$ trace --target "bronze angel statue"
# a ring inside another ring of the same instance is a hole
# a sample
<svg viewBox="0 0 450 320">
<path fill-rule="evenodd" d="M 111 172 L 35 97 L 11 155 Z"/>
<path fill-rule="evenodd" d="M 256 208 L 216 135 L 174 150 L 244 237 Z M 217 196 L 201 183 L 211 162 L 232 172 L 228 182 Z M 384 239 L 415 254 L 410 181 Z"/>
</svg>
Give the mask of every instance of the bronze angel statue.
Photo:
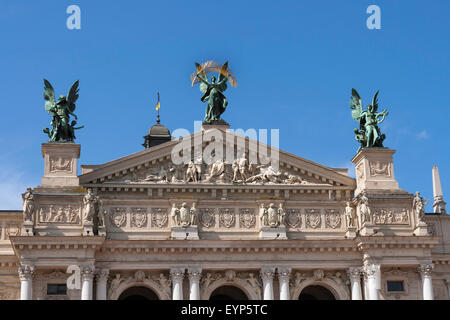
<svg viewBox="0 0 450 320">
<path fill-rule="evenodd" d="M 206 124 L 226 124 L 226 122 L 222 119 L 220 117 L 226 109 L 228 101 L 223 93 L 227 88 L 227 81 L 229 81 L 232 86 L 236 86 L 236 81 L 231 74 L 231 71 L 228 67 L 228 62 L 222 65 L 212 61 L 209 61 L 201 65 L 199 63 L 195 63 L 196 67 L 196 72 L 191 76 L 193 86 L 196 82 L 200 83 L 200 91 L 204 94 L 201 98 L 201 102 L 207 102 L 207 106 L 203 123 Z M 208 79 L 207 74 L 211 72 L 218 72 L 218 79 L 214 75 L 209 82 Z"/>
<path fill-rule="evenodd" d="M 359 122 L 359 129 L 355 127 L 354 131 L 356 135 L 355 139 L 361 143 L 361 145 L 358 151 L 362 148 L 383 147 L 383 142 L 385 138 L 385 134 L 381 134 L 378 125 L 383 122 L 388 113 L 386 109 L 379 113 L 377 112 L 378 108 L 378 90 L 374 95 L 372 103 L 367 106 L 367 110 L 363 110 L 362 101 L 358 93 L 355 89 L 352 89 L 352 95 L 350 105 L 351 110 L 352 108 L 352 115 L 353 119 Z"/>
<path fill-rule="evenodd" d="M 48 101 L 45 104 L 45 110 L 52 115 L 51 125 L 51 129 L 45 127 L 43 130 L 49 137 L 49 142 L 73 142 L 75 139 L 75 130 L 83 128 L 85 126 L 75 127 L 76 124 L 77 116 L 73 113 L 76 107 L 75 103 L 79 97 L 78 92 L 79 81 L 76 81 L 72 86 L 67 96 L 61 95 L 56 102 L 54 90 L 50 82 L 44 79 L 44 99 Z M 71 114 L 75 119 L 69 124 Z"/>
</svg>

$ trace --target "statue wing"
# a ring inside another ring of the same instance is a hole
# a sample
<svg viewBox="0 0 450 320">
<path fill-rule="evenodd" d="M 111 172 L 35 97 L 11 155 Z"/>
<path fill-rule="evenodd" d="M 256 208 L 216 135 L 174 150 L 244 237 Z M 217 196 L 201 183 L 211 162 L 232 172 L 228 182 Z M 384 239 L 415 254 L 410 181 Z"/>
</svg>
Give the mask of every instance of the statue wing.
<svg viewBox="0 0 450 320">
<path fill-rule="evenodd" d="M 374 110 L 372 110 L 376 113 L 378 109 L 378 99 L 377 97 L 379 93 L 379 89 L 375 94 L 373 98 L 372 105 Z"/>
<path fill-rule="evenodd" d="M 74 112 L 75 108 L 75 103 L 77 100 L 79 96 L 78 94 L 79 88 L 78 90 L 79 81 L 77 80 L 72 86 L 67 96 L 67 98 L 68 106 L 71 112 Z"/>
<path fill-rule="evenodd" d="M 221 68 L 219 72 L 218 79 L 218 83 L 220 84 L 218 87 L 218 89 L 222 92 L 223 92 L 227 89 L 228 71 L 228 62 L 225 62 L 223 66 Z"/>
<path fill-rule="evenodd" d="M 352 95 L 350 103 L 350 107 L 352 110 L 352 118 L 357 121 L 359 121 L 361 116 L 363 112 L 362 107 L 362 101 L 356 89 L 352 88 Z"/>
<path fill-rule="evenodd" d="M 55 98 L 54 90 L 52 86 L 48 80 L 44 79 L 44 91 L 43 96 L 46 101 L 47 99 L 47 102 L 45 104 L 45 109 L 49 114 L 50 112 L 50 108 L 52 108 L 55 104 L 56 103 Z"/>
<path fill-rule="evenodd" d="M 200 74 L 196 77 L 201 78 L 203 81 L 200 81 L 200 84 L 199 87 L 201 92 L 204 94 L 206 93 L 208 89 L 208 85 L 205 82 L 208 82 L 207 78 L 204 77 L 202 74 Z M 203 81 L 205 81 L 204 83 Z"/>
</svg>

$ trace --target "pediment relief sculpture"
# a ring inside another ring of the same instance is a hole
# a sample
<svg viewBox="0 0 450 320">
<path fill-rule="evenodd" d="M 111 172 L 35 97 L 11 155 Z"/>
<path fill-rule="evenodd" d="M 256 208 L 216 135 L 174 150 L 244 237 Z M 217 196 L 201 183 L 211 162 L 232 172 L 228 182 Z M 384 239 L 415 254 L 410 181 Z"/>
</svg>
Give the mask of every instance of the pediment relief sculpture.
<svg viewBox="0 0 450 320">
<path fill-rule="evenodd" d="M 174 226 L 183 227 L 187 227 L 196 225 L 196 222 L 197 210 L 195 206 L 195 201 L 190 208 L 188 206 L 186 202 L 183 202 L 179 208 L 175 203 L 172 204 L 172 208 L 170 214 L 172 221 L 172 222 Z"/>
</svg>

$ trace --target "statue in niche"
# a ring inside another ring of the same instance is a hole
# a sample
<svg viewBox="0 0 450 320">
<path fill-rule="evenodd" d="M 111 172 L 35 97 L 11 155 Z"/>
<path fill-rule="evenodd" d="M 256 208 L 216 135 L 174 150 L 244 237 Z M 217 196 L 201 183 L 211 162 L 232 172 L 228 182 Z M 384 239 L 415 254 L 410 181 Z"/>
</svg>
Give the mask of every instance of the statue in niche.
<svg viewBox="0 0 450 320">
<path fill-rule="evenodd" d="M 22 195 L 23 201 L 23 218 L 25 222 L 30 222 L 33 220 L 33 216 L 35 209 L 34 199 L 34 195 L 31 188 L 27 188 L 27 191 Z"/>
</svg>

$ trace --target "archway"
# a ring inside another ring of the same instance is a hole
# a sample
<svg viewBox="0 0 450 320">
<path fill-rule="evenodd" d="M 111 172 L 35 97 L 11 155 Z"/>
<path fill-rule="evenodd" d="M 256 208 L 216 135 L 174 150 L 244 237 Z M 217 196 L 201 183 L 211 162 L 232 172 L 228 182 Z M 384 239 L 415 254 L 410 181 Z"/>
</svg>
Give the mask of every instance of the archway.
<svg viewBox="0 0 450 320">
<path fill-rule="evenodd" d="M 140 286 L 134 286 L 136 287 L 131 287 L 122 292 L 118 299 L 119 300 L 159 300 L 159 299 L 156 293 L 152 290 L 146 287 Z"/>
<path fill-rule="evenodd" d="M 322 286 L 318 285 L 311 285 L 306 287 L 301 291 L 301 292 L 298 299 L 301 300 L 336 300 L 336 299 L 332 292 L 326 288 Z"/>
<path fill-rule="evenodd" d="M 211 294 L 209 300 L 217 301 L 218 300 L 249 300 L 246 294 L 240 289 L 235 286 L 231 286 L 227 285 L 229 286 L 221 286 L 215 289 Z"/>
</svg>

